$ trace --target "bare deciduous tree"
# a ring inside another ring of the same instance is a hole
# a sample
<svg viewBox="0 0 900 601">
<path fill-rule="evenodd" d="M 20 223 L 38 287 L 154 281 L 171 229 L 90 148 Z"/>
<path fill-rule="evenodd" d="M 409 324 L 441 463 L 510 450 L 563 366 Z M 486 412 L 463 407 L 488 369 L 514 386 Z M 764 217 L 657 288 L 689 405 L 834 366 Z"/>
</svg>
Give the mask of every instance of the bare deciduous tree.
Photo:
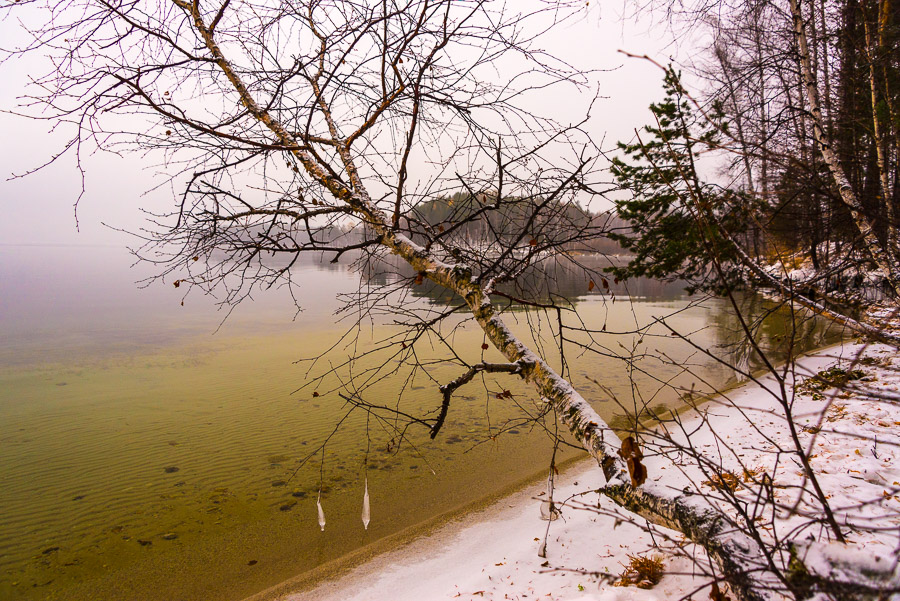
<svg viewBox="0 0 900 601">
<path fill-rule="evenodd" d="M 351 295 L 347 300 L 362 314 L 389 311 L 403 331 L 386 341 L 394 359 L 428 372 L 431 366 L 416 355 L 416 344 L 423 336 L 443 347 L 460 374 L 438 382 L 443 401 L 431 416 L 401 416 L 437 436 L 458 390 L 480 373 L 509 374 L 531 383 L 543 413 L 551 411 L 598 463 L 610 484 L 602 492 L 627 507 L 682 532 L 704 548 L 739 598 L 762 599 L 781 591 L 801 596 L 785 571 L 784 544 L 751 527 L 756 516 L 734 497 L 698 506 L 681 490 L 646 483 L 643 442 L 628 437 L 626 445 L 566 379 L 566 350 L 572 343 L 562 316 L 568 309 L 564 298 L 531 296 L 530 271 L 552 261 L 583 271 L 591 286 L 604 280 L 572 251 L 588 249 L 609 227 L 578 205 L 603 192 L 598 173 L 600 152 L 577 121 L 560 123 L 528 111 L 530 97 L 552 88 L 583 88 L 584 76 L 538 46 L 540 33 L 578 15 L 584 3 L 559 0 L 514 9 L 485 0 L 287 0 L 131 2 L 83 0 L 79 2 L 22 2 L 7 6 L 5 18 L 21 18 L 33 41 L 5 57 L 41 52 L 51 57 L 52 70 L 36 80 L 22 110 L 71 130 L 70 153 L 92 146 L 112 150 L 135 149 L 161 158 L 178 193 L 175 211 L 155 216 L 139 255 L 160 264 L 160 278 L 186 290 L 223 291 L 224 302 L 237 303 L 259 287 L 293 284 L 291 267 L 306 253 L 365 261 L 390 255 L 397 263 L 397 277 L 377 293 Z M 554 347 L 537 352 L 508 328 L 499 298 L 541 309 L 554 317 Z M 439 324 L 457 314 L 467 315 L 506 362 L 465 362 Z M 396 290 L 433 284 L 451 294 L 447 308 L 423 308 L 396 303 Z M 775 395 L 788 423 L 793 423 L 783 373 L 757 345 L 753 351 L 780 383 Z M 664 435 L 658 452 L 685 451 L 701 469 L 721 474 L 724 468 Z M 804 495 L 814 499 L 818 509 L 831 510 L 808 462 L 804 460 Z M 701 198 L 684 198 L 702 234 L 710 223 Z M 400 410 L 369 404 L 351 384 L 344 398 L 371 412 Z M 753 347 L 754 330 L 738 310 L 741 325 Z M 808 459 L 796 436 L 790 454 Z M 833 517 L 824 520 L 838 540 L 842 534 Z M 714 265 L 719 257 L 713 245 L 708 258 Z"/>
</svg>

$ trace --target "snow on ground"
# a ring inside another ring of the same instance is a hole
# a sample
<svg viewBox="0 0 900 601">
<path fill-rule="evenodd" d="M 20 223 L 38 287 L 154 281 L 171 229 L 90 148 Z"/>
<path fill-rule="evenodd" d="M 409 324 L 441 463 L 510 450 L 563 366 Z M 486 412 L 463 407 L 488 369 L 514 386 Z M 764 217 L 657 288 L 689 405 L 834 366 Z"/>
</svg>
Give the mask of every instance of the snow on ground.
<svg viewBox="0 0 900 601">
<path fill-rule="evenodd" d="M 645 521 L 620 509 L 594 491 L 604 483 L 597 467 L 584 462 L 557 477 L 554 500 L 566 500 L 560 519 L 551 521 L 545 559 L 538 554 L 548 523 L 541 519 L 541 502 L 549 494 L 546 486 L 532 487 L 507 498 L 487 510 L 465 516 L 430 535 L 374 559 L 335 581 L 326 581 L 314 589 L 287 597 L 284 601 L 410 601 L 464 599 L 584 601 L 675 600 L 694 595 L 695 599 L 709 599 L 708 579 L 700 575 L 689 558 L 692 549 L 679 534 L 653 527 L 650 535 Z M 848 391 L 831 390 L 795 395 L 793 408 L 802 443 L 807 447 L 824 489 L 853 548 L 862 546 L 869 557 L 895 559 L 900 527 L 900 435 L 899 370 L 892 369 L 895 352 L 888 347 L 848 343 L 799 359 L 796 369 L 797 382 L 835 364 L 867 372 L 864 381 L 856 381 Z M 672 438 L 686 439 L 737 474 L 747 465 L 757 474 L 770 474 L 775 499 L 790 505 L 805 481 L 795 457 L 776 452 L 778 447 L 790 448 L 789 429 L 773 396 L 765 389 L 776 390 L 774 379 L 762 378 L 758 384 L 748 384 L 700 408 Z M 648 486 L 707 487 L 701 492 L 715 492 L 686 460 L 647 453 Z M 651 590 L 613 585 L 632 555 L 649 556 L 656 554 L 665 560 L 666 576 Z M 772 523 L 783 532 L 799 523 L 797 516 L 784 515 Z M 853 530 L 853 523 L 884 529 L 879 532 Z M 750 500 L 759 491 L 740 491 Z"/>
<path fill-rule="evenodd" d="M 602 577 L 590 573 L 617 575 L 622 571 L 621 563 L 627 553 L 651 553 L 653 543 L 638 527 L 587 511 L 563 508 L 561 517 L 551 522 L 546 559 L 538 557 L 538 553 L 547 525 L 541 518 L 540 499 L 546 496 L 547 486 L 538 486 L 519 492 L 485 511 L 469 515 L 426 538 L 380 556 L 339 580 L 325 583 L 310 591 L 289 597 L 289 601 L 412 601 L 458 599 L 555 599 L 620 601 L 677 599 L 691 590 L 692 584 L 687 578 L 666 578 L 654 591 L 601 585 Z M 555 488 L 555 498 L 561 499 L 598 488 L 604 479 L 601 472 L 590 464 L 581 464 L 562 474 Z M 593 491 L 578 498 L 583 503 L 595 505 L 599 502 L 609 511 L 615 511 L 614 505 Z"/>
</svg>

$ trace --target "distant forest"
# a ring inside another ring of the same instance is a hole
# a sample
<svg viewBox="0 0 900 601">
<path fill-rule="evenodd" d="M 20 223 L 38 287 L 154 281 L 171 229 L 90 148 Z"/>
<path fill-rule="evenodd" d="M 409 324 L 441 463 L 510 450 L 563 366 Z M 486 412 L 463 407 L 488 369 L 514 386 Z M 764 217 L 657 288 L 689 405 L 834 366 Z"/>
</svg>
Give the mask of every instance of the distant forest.
<svg viewBox="0 0 900 601">
<path fill-rule="evenodd" d="M 542 242 L 553 241 L 557 247 L 568 252 L 589 253 L 622 254 L 624 249 L 607 234 L 630 232 L 630 227 L 612 211 L 593 213 L 572 201 L 549 200 L 543 197 L 506 196 L 498 200 L 495 194 L 458 192 L 450 196 L 444 196 L 418 203 L 410 213 L 424 227 L 438 234 L 446 234 L 448 242 L 465 242 L 467 246 L 488 243 L 514 245 L 523 231 L 540 237 Z"/>
</svg>

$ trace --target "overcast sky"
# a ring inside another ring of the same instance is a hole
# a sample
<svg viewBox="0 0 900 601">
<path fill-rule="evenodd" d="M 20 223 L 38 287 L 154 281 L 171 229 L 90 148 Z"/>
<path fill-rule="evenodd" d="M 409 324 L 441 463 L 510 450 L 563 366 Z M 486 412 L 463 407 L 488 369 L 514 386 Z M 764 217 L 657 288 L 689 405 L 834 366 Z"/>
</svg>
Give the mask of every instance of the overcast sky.
<svg viewBox="0 0 900 601">
<path fill-rule="evenodd" d="M 0 200 L 3 217 L 0 221 L 0 244 L 127 244 L 129 237 L 106 227 L 102 223 L 128 230 L 139 229 L 144 219 L 141 207 L 163 210 L 171 206 L 172 193 L 165 189 L 146 194 L 158 179 L 156 161 L 134 154 L 122 157 L 104 153 L 84 157 L 86 191 L 77 208 L 80 231 L 76 231 L 74 204 L 81 187 L 81 177 L 71 156 L 33 175 L 20 179 L 7 179 L 40 165 L 59 149 L 63 139 L 49 132 L 52 124 L 0 113 L 0 129 L 4 143 L 0 145 Z M 587 69 L 611 69 L 597 78 L 601 94 L 605 96 L 595 108 L 589 129 L 596 140 L 606 137 L 605 148 L 611 148 L 616 140 L 631 138 L 634 129 L 646 123 L 649 117 L 647 104 L 660 98 L 661 71 L 645 61 L 627 58 L 616 52 L 620 49 L 651 56 L 664 63 L 677 51 L 671 44 L 672 34 L 646 20 L 639 23 L 619 18 L 624 6 L 607 6 L 592 9 L 585 19 L 558 28 L 541 45 L 572 64 Z M 21 95 L 27 92 L 28 74 L 39 70 L 43 61 L 33 59 L 10 62 L 0 67 L 0 108 L 14 110 Z M 589 98 L 547 95 L 546 107 L 559 121 L 568 121 L 566 112 L 580 113 Z M 7 48 L 12 40 L 20 39 L 19 27 L 12 18 L 0 22 L 0 39 Z"/>
</svg>

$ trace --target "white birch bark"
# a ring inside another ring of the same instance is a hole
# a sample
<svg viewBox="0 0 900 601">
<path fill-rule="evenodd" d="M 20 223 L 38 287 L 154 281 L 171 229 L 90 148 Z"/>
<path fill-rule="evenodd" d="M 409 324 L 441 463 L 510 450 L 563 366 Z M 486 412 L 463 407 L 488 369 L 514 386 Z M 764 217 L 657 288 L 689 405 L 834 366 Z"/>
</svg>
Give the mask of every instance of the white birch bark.
<svg viewBox="0 0 900 601">
<path fill-rule="evenodd" d="M 196 4 L 180 0 L 172 0 L 192 16 L 196 29 L 215 62 L 231 83 L 250 114 L 269 129 L 279 143 L 298 160 L 308 175 L 324 186 L 338 202 L 344 202 L 375 233 L 382 244 L 418 272 L 462 297 L 472 311 L 475 319 L 493 345 L 511 362 L 518 365 L 518 375 L 534 385 L 542 399 L 551 405 L 555 413 L 603 470 L 609 486 L 600 490 L 625 507 L 681 531 L 709 550 L 710 555 L 718 564 L 736 596 L 743 601 L 766 601 L 774 597 L 770 587 L 778 588 L 758 571 L 774 574 L 772 570 L 765 572 L 764 550 L 753 539 L 722 530 L 723 521 L 710 510 L 693 505 L 657 486 L 648 491 L 632 487 L 628 482 L 627 466 L 619 454 L 620 442 L 616 434 L 573 387 L 513 334 L 497 314 L 486 289 L 473 278 L 471 270 L 464 265 L 445 263 L 424 248 L 393 229 L 387 216 L 371 199 L 353 163 L 347 140 L 333 139 L 332 143 L 336 146 L 351 183 L 349 188 L 330 175 L 289 131 L 256 102 L 215 41 L 213 31 L 204 24 Z M 332 124 L 328 105 L 321 105 L 333 135 L 337 139 L 337 130 Z M 318 500 L 319 525 L 324 529 L 324 513 Z"/>
<path fill-rule="evenodd" d="M 869 220 L 865 215 L 860 202 L 856 195 L 825 134 L 814 75 L 812 71 L 809 49 L 801 12 L 798 0 L 790 0 L 790 9 L 793 22 L 793 29 L 798 45 L 802 82 L 806 92 L 806 98 L 809 105 L 814 136 L 821 155 L 839 192 L 841 199 L 848 208 L 870 256 L 885 276 L 895 298 L 900 297 L 900 280 L 893 252 L 888 253 L 881 246 Z"/>
<path fill-rule="evenodd" d="M 890 192 L 889 174 L 883 123 L 878 113 L 878 90 L 876 72 L 876 55 L 882 51 L 883 37 L 881 19 L 879 19 L 879 43 L 876 48 L 872 38 L 870 25 L 866 17 L 864 22 L 866 53 L 869 64 L 869 78 L 872 113 L 874 142 L 876 147 L 876 158 L 879 174 L 879 178 L 888 234 L 888 246 L 896 261 L 898 257 L 898 235 Z"/>
</svg>

